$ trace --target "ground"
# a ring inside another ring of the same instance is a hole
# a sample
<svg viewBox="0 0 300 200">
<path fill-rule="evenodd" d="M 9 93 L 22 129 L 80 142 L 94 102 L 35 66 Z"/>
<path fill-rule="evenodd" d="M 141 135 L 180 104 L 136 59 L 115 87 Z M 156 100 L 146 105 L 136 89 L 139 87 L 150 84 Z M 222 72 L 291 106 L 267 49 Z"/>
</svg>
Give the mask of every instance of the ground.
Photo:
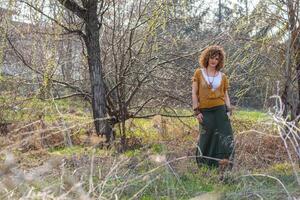
<svg viewBox="0 0 300 200">
<path fill-rule="evenodd" d="M 276 124 L 272 123 L 272 117 L 263 112 L 238 109 L 231 120 L 234 130 L 236 155 L 233 170 L 220 173 L 219 169 L 198 168 L 195 162 L 195 146 L 199 135 L 197 123 L 194 118 L 168 118 L 159 116 L 149 119 L 128 120 L 126 124 L 128 128 L 128 149 L 124 152 L 120 152 L 120 142 L 118 137 L 112 146 L 104 145 L 104 138 L 94 135 L 92 119 L 81 111 L 76 111 L 64 108 L 65 114 L 58 119 L 52 116 L 46 116 L 27 122 L 9 123 L 6 128 L 7 132 L 0 137 L 1 155 L 1 163 L 0 168 L 2 189 L 1 193 L 1 199 L 16 199 L 28 197 L 32 199 L 91 199 L 95 198 L 104 199 L 209 199 L 255 199 L 259 198 L 270 199 L 284 199 L 288 197 L 297 197 L 300 193 L 297 178 L 299 174 L 299 165 L 293 167 L 277 131 Z M 66 147 L 65 137 L 68 133 L 71 137 L 72 146 Z M 292 149 L 288 149 L 292 154 L 292 159 L 296 159 Z M 177 111 L 188 114 L 190 112 L 183 110 Z"/>
</svg>

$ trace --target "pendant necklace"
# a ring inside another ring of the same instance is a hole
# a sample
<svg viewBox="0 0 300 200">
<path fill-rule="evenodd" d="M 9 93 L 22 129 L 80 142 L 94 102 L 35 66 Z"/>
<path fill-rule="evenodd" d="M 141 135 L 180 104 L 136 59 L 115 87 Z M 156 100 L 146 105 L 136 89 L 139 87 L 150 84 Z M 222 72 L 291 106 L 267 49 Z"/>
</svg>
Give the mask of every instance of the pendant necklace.
<svg viewBox="0 0 300 200">
<path fill-rule="evenodd" d="M 212 89 L 213 88 L 213 84 L 216 73 L 216 70 L 215 72 L 212 80 L 210 83 L 208 72 L 206 68 L 206 70 L 207 78 L 209 83 L 208 86 L 209 89 Z"/>
</svg>

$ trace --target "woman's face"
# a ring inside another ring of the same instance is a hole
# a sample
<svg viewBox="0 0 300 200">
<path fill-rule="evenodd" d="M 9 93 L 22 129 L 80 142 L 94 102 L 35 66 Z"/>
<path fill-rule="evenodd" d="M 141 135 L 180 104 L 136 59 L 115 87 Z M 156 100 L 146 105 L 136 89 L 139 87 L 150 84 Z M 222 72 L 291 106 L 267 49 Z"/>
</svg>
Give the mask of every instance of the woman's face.
<svg viewBox="0 0 300 200">
<path fill-rule="evenodd" d="M 219 60 L 219 55 L 215 55 L 217 56 L 211 56 L 213 57 L 209 58 L 209 61 L 208 66 L 216 68 L 217 64 L 218 66 Z"/>
</svg>

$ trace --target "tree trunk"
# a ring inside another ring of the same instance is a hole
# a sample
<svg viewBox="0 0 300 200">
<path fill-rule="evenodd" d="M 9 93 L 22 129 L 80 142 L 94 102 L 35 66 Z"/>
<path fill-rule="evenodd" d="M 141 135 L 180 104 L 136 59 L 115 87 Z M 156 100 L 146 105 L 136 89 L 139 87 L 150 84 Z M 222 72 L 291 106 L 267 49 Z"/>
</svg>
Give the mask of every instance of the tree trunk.
<svg viewBox="0 0 300 200">
<path fill-rule="evenodd" d="M 283 114 L 282 114 L 284 118 L 287 116 L 288 112 L 288 97 L 289 83 L 290 85 L 289 81 L 285 81 L 284 89 L 281 96 L 282 104 L 284 105 L 284 109 Z"/>
<path fill-rule="evenodd" d="M 281 96 L 282 102 L 284 106 L 284 111 L 283 115 L 284 119 L 288 114 L 288 111 L 291 111 L 290 118 L 291 121 L 293 117 L 293 107 L 290 103 L 288 99 L 289 99 L 290 92 L 289 90 L 292 78 L 291 74 L 292 68 L 292 63 L 291 59 L 293 58 L 293 52 L 294 54 L 293 47 L 293 41 L 294 41 L 293 37 L 293 33 L 295 26 L 295 22 L 294 13 L 293 4 L 292 0 L 288 0 L 287 2 L 288 12 L 288 18 L 289 26 L 288 28 L 289 36 L 287 44 L 286 59 L 285 83 L 283 92 Z M 291 105 L 290 107 L 288 106 Z"/>
<path fill-rule="evenodd" d="M 66 48 L 67 54 L 65 55 L 67 58 L 67 60 L 63 60 L 64 62 L 61 67 L 63 78 L 63 80 L 67 82 L 71 82 L 72 80 L 72 69 L 73 65 L 72 56 L 73 52 L 72 51 L 72 42 L 70 38 L 67 38 L 63 43 L 62 45 L 67 47 Z"/>
<path fill-rule="evenodd" d="M 92 101 L 93 115 L 95 127 L 97 134 L 105 135 L 108 141 L 111 135 L 112 129 L 109 123 L 109 120 L 103 120 L 102 118 L 106 117 L 107 112 L 106 107 L 106 93 L 105 88 L 102 71 L 102 66 L 100 54 L 100 50 L 99 33 L 100 25 L 97 14 L 97 1 L 93 1 L 88 5 L 86 5 L 87 13 L 87 19 L 85 28 L 86 34 L 85 42 L 87 49 L 88 61 L 90 78 L 92 97 L 93 97 Z"/>
<path fill-rule="evenodd" d="M 81 1 L 83 6 L 84 7 L 79 6 L 75 1 L 71 0 L 58 0 L 63 6 L 71 11 L 85 22 L 85 34 L 79 35 L 84 38 L 85 44 L 87 48 L 89 71 L 91 87 L 92 97 L 92 102 L 93 116 L 96 132 L 98 134 L 105 135 L 108 142 L 110 140 L 112 133 L 113 135 L 111 124 L 110 126 L 109 120 L 103 120 L 107 116 L 106 103 L 106 94 L 102 71 L 102 65 L 101 61 L 100 52 L 99 31 L 101 27 L 98 17 L 97 12 L 99 0 L 89 0 Z"/>
<path fill-rule="evenodd" d="M 297 107 L 296 116 L 297 118 L 300 114 L 300 55 L 296 56 L 298 57 L 297 61 L 296 65 L 297 64 L 296 70 L 297 74 L 298 91 L 298 103 Z M 296 120 L 299 122 L 300 119 Z M 300 52 L 300 49 L 299 50 Z"/>
<path fill-rule="evenodd" d="M 289 64 L 295 65 L 296 71 L 296 75 L 298 86 L 298 101 L 297 106 L 292 107 L 291 110 L 291 120 L 293 120 L 299 115 L 300 109 L 300 52 L 299 54 L 300 46 L 300 42 L 299 37 L 300 29 L 298 23 L 297 25 L 297 20 L 299 5 L 299 1 L 297 4 L 297 2 L 293 0 L 289 0 L 287 1 L 288 13 L 288 18 L 290 35 L 291 39 L 290 40 L 290 44 L 291 54 L 291 58 L 295 59 L 294 62 L 293 62 Z M 292 70 L 290 68 L 289 72 L 291 73 Z"/>
<path fill-rule="evenodd" d="M 218 32 L 220 33 L 221 32 L 221 28 L 222 16 L 222 5 L 221 0 L 219 0 L 218 7 L 219 7 L 218 10 L 219 14 L 218 12 L 218 25 L 219 23 L 218 28 Z"/>
</svg>

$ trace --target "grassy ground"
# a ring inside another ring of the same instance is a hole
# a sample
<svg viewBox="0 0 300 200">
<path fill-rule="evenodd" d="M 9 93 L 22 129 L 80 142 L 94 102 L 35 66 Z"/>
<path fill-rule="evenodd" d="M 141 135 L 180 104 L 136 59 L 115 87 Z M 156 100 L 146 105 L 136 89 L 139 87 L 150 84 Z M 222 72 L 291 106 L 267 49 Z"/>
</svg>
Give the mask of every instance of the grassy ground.
<svg viewBox="0 0 300 200">
<path fill-rule="evenodd" d="M 235 132 L 237 154 L 235 168 L 225 173 L 222 179 L 220 173 L 217 169 L 209 169 L 205 167 L 197 168 L 194 156 L 198 134 L 198 122 L 193 118 L 167 118 L 156 116 L 150 119 L 136 119 L 127 121 L 129 150 L 119 153 L 119 139 L 109 148 L 102 146 L 94 149 L 93 145 L 103 141 L 93 134 L 93 127 L 90 115 L 85 105 L 75 102 L 63 101 L 55 103 L 33 100 L 22 104 L 22 109 L 13 111 L 6 111 L 10 113 L 4 116 L 6 121 L 16 121 L 17 125 L 10 127 L 9 133 L 0 137 L 1 153 L 1 162 L 0 167 L 2 189 L 0 193 L 0 199 L 90 199 L 209 199 L 285 199 L 289 197 L 297 197 L 300 193 L 294 170 L 290 163 L 280 140 L 277 136 L 276 129 L 270 122 L 272 118 L 265 113 L 260 111 L 243 109 L 237 110 L 232 118 L 232 122 Z M 72 137 L 73 147 L 65 147 L 64 140 L 66 129 Z M 36 124 L 20 129 L 25 125 L 40 119 L 41 112 L 43 116 L 44 125 Z M 40 137 L 42 133 L 49 138 L 46 149 L 41 143 Z M 191 114 L 188 110 L 177 110 L 177 113 L 186 115 Z M 299 174 L 298 167 L 295 172 Z"/>
</svg>

